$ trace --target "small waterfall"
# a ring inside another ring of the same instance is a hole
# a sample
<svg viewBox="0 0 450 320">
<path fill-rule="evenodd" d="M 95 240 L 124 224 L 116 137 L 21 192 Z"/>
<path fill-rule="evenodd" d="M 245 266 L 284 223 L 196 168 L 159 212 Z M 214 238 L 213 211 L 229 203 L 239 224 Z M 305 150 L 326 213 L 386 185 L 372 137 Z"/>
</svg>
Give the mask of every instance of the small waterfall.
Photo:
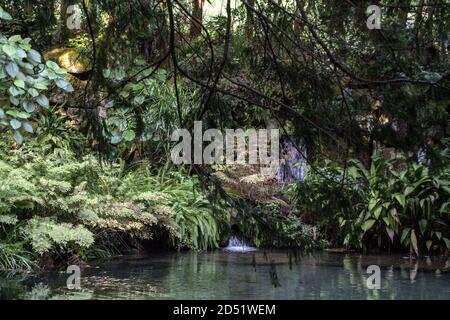
<svg viewBox="0 0 450 320">
<path fill-rule="evenodd" d="M 301 182 L 306 178 L 307 170 L 307 160 L 306 162 L 307 153 L 306 146 L 302 143 L 298 144 L 298 150 L 291 140 L 287 140 L 282 143 L 281 157 L 280 162 L 280 166 L 277 174 L 278 182 L 283 183 Z"/>
<path fill-rule="evenodd" d="M 248 246 L 244 241 L 240 239 L 235 236 L 232 236 L 229 240 L 228 246 L 223 249 L 224 251 L 229 252 L 240 252 L 242 253 L 255 251 L 258 250 L 254 247 Z"/>
</svg>

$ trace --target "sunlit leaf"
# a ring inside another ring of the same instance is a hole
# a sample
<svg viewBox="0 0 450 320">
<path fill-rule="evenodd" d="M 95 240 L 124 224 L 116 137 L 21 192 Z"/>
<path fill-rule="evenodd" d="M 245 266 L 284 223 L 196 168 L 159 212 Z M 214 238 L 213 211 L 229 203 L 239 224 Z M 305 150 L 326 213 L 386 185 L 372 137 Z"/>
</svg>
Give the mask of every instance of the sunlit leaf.
<svg viewBox="0 0 450 320">
<path fill-rule="evenodd" d="M 15 62 L 11 62 L 6 65 L 5 69 L 9 76 L 10 75 L 12 77 L 16 77 L 19 72 L 19 68 L 17 64 Z"/>
<path fill-rule="evenodd" d="M 34 131 L 34 130 L 30 123 L 28 122 L 24 122 L 23 125 L 22 124 L 24 130 L 30 133 L 33 133 Z"/>
<path fill-rule="evenodd" d="M 16 52 L 16 48 L 13 46 L 9 44 L 4 44 L 2 47 L 3 52 L 4 52 L 9 56 L 13 56 Z"/>
<path fill-rule="evenodd" d="M 365 232 L 372 228 L 372 227 L 376 221 L 375 219 L 370 219 L 366 221 L 362 224 L 361 228 L 365 231 L 363 232 Z"/>
<path fill-rule="evenodd" d="M 20 121 L 16 119 L 11 119 L 10 122 L 11 127 L 16 130 L 17 128 L 18 130 L 21 126 L 22 125 Z"/>
<path fill-rule="evenodd" d="M 126 132 L 125 130 L 123 137 L 125 140 L 129 142 L 134 140 L 136 136 L 135 132 L 131 130 L 127 130 Z"/>
</svg>

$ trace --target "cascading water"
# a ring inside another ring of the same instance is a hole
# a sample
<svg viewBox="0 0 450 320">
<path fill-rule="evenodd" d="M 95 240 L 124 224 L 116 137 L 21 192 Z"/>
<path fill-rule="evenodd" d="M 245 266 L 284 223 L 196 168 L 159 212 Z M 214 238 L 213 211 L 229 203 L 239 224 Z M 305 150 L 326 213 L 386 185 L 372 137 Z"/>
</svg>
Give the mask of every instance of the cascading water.
<svg viewBox="0 0 450 320">
<path fill-rule="evenodd" d="M 307 151 L 306 146 L 302 141 L 297 145 L 289 139 L 286 138 L 281 140 L 280 161 L 277 173 L 277 179 L 279 184 L 286 184 L 298 182 L 302 182 L 305 180 L 307 173 Z M 237 237 L 238 231 L 235 223 L 232 228 L 232 235 L 228 241 L 228 246 L 222 249 L 227 252 L 240 252 L 242 253 L 256 251 L 255 247 L 248 246 L 245 242 Z"/>
<path fill-rule="evenodd" d="M 280 164 L 277 175 L 278 181 L 279 183 L 283 183 L 302 182 L 306 178 L 307 170 L 307 160 L 306 162 L 307 152 L 306 147 L 302 142 L 296 147 L 291 140 L 287 140 L 282 143 L 282 146 Z"/>
<path fill-rule="evenodd" d="M 233 236 L 229 239 L 228 246 L 223 249 L 224 251 L 229 252 L 238 252 L 242 253 L 255 251 L 258 250 L 254 247 L 249 246 L 242 240 L 236 237 L 237 236 Z"/>
</svg>

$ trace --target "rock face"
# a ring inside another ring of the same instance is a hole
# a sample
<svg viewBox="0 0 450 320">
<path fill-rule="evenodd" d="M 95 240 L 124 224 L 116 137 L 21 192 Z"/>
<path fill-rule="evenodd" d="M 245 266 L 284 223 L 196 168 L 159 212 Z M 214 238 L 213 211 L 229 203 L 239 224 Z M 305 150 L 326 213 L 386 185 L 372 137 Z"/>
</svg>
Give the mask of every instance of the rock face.
<svg viewBox="0 0 450 320">
<path fill-rule="evenodd" d="M 281 144 L 280 160 L 280 164 L 277 175 L 278 182 L 282 184 L 287 184 L 291 183 L 304 181 L 306 177 L 307 171 L 307 164 L 306 160 L 307 154 L 306 146 L 302 143 L 297 146 L 295 146 L 293 142 L 289 140 L 285 139 Z"/>
<path fill-rule="evenodd" d="M 71 74 L 75 76 L 83 73 L 90 72 L 90 64 L 89 59 L 86 58 L 81 51 L 75 48 L 56 48 L 51 50 L 44 54 L 44 58 L 47 60 L 51 60 L 57 62 L 60 66 L 64 68 Z"/>
<path fill-rule="evenodd" d="M 90 68 L 90 61 L 79 49 L 73 48 L 55 48 L 45 53 L 44 56 L 45 60 L 50 60 L 56 62 L 62 67 L 66 69 L 68 73 L 67 80 L 71 82 L 76 92 L 79 92 L 84 89 L 86 82 L 91 71 Z M 61 92 L 53 92 L 50 97 L 51 104 L 65 104 L 70 107 L 75 107 L 76 103 L 75 94 L 73 93 L 69 94 Z"/>
</svg>

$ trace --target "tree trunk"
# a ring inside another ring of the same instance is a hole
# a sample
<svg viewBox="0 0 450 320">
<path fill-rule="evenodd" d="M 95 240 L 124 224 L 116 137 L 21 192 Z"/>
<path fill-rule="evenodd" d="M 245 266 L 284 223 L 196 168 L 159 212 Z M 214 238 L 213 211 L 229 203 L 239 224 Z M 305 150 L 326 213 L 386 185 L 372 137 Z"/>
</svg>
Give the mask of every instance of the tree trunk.
<svg viewBox="0 0 450 320">
<path fill-rule="evenodd" d="M 201 33 L 203 20 L 203 10 L 204 0 L 192 0 L 192 15 L 194 19 L 193 20 L 191 24 L 190 34 L 191 38 L 195 38 L 196 37 Z"/>
<path fill-rule="evenodd" d="M 249 5 L 245 5 L 246 11 L 245 31 L 246 34 L 249 39 L 252 38 L 253 34 L 254 24 L 254 15 L 252 9 L 249 8 L 250 5 L 250 7 L 254 8 L 255 1 L 253 0 L 243 0 Z"/>
</svg>

